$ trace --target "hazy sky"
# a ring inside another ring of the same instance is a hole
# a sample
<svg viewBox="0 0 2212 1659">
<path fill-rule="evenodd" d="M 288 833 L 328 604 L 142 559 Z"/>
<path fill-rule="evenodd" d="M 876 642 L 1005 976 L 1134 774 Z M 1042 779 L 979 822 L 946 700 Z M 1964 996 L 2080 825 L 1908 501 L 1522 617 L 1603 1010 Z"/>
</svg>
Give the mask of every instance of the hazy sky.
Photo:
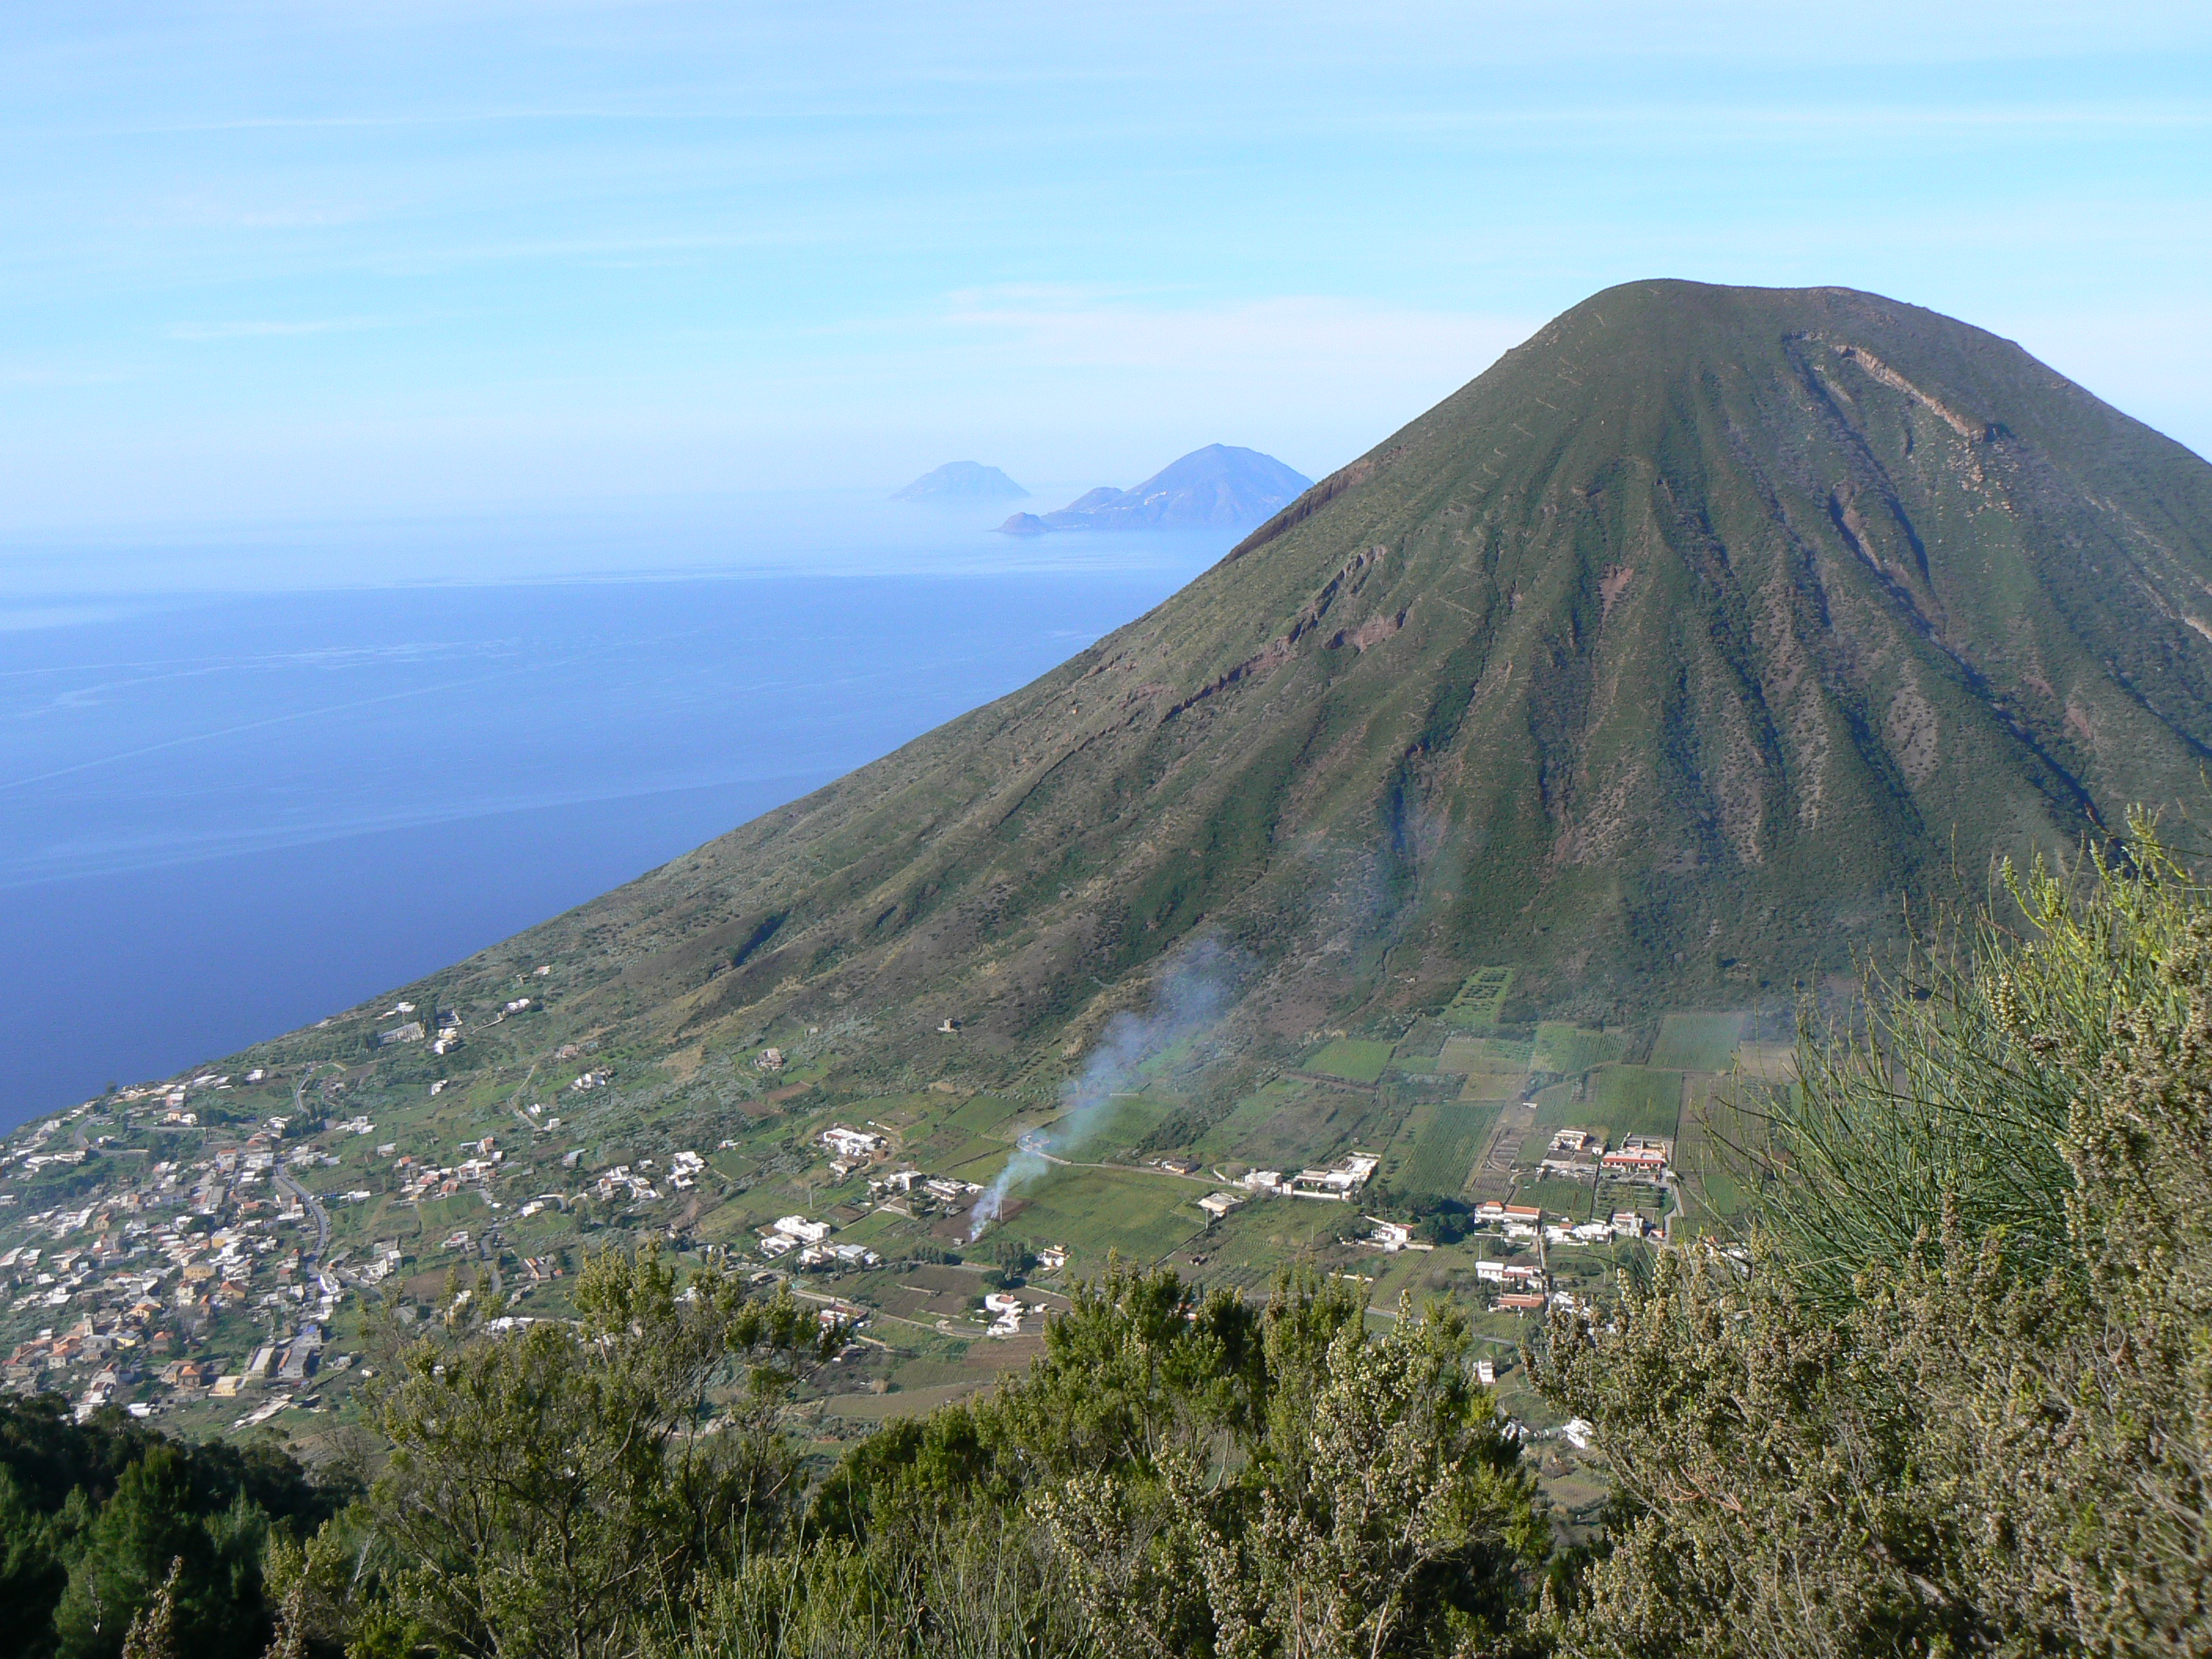
<svg viewBox="0 0 2212 1659">
<path fill-rule="evenodd" d="M 947 458 L 978 458 L 1026 478 L 1127 482 L 1212 440 L 1256 446 L 1314 475 L 1346 460 L 1474 374 L 1544 319 L 1605 284 L 1645 276 L 1868 287 L 1989 325 L 2203 453 L 2212 442 L 2212 6 L 2141 4 L 741 4 L 98 1 L 9 9 L 0 26 L 0 534 L 112 524 L 486 509 L 782 486 L 894 483 Z"/>
</svg>

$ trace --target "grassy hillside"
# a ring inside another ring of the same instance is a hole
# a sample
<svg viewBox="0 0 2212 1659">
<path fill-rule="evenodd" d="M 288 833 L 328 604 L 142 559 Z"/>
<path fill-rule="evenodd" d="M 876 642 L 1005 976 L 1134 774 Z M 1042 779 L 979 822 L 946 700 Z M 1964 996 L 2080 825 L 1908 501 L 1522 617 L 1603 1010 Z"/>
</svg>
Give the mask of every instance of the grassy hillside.
<svg viewBox="0 0 2212 1659">
<path fill-rule="evenodd" d="M 1200 1108 L 1220 1111 L 1323 1036 L 1390 1041 L 1425 1012 L 1474 1035 L 1546 1015 L 1631 1022 L 1664 1007 L 1734 1008 L 1790 994 L 1894 931 L 1901 902 L 1979 878 L 1990 851 L 2063 847 L 2110 823 L 2121 803 L 2193 793 L 2212 732 L 2212 468 L 1996 337 L 1936 314 L 1850 290 L 1754 290 L 1648 282 L 1607 291 L 1565 314 L 1455 395 L 1303 497 L 1184 591 L 1039 681 L 805 799 L 403 994 L 469 1018 L 469 1047 L 436 1065 L 419 1048 L 374 1059 L 398 1086 L 533 1059 L 586 1037 L 670 1090 L 710 1093 L 770 1042 L 793 1055 L 787 1083 L 862 1076 L 870 1088 L 953 1081 L 1048 1094 L 1118 1012 L 1151 1005 L 1165 968 L 1204 938 L 1226 1017 L 1177 1063 L 1210 1079 Z M 239 1063 L 368 1059 L 368 1010 L 265 1046 Z M 532 992 L 547 1002 L 493 1029 L 491 1012 Z"/>
</svg>

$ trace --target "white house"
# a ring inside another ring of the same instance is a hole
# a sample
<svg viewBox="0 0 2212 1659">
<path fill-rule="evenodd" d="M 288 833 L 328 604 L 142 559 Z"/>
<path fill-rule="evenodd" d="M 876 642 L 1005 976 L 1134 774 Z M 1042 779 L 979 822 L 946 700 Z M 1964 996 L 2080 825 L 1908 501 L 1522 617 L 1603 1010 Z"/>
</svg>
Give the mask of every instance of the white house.
<svg viewBox="0 0 2212 1659">
<path fill-rule="evenodd" d="M 1373 1176 L 1380 1159 L 1371 1155 L 1352 1154 L 1327 1169 L 1305 1169 L 1291 1177 L 1283 1188 L 1292 1195 L 1347 1201 Z"/>
<path fill-rule="evenodd" d="M 1606 1153 L 1602 1160 L 1606 1174 L 1631 1180 L 1662 1181 L 1667 1175 L 1672 1151 L 1671 1143 L 1662 1137 L 1628 1136 L 1618 1150 Z"/>
<path fill-rule="evenodd" d="M 1375 1226 L 1370 1241 L 1387 1253 L 1396 1253 L 1405 1249 L 1411 1243 L 1412 1232 L 1410 1226 L 1371 1217 L 1364 1217 Z"/>
<path fill-rule="evenodd" d="M 1548 1150 L 1538 1166 L 1540 1173 L 1562 1175 L 1569 1178 L 1594 1180 L 1600 1170 L 1600 1159 L 1605 1146 L 1604 1137 L 1595 1131 L 1570 1127 L 1554 1131 Z"/>
<path fill-rule="evenodd" d="M 819 1142 L 841 1158 L 856 1162 L 865 1161 L 888 1144 L 884 1136 L 839 1126 L 834 1126 L 822 1132 Z"/>
</svg>

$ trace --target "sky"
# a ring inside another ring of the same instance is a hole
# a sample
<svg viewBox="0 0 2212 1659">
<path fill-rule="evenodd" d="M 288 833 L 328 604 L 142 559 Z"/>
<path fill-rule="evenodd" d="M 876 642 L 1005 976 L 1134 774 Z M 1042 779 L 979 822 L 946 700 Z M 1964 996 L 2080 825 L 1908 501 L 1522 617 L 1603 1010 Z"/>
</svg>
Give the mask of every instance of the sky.
<svg viewBox="0 0 2212 1659">
<path fill-rule="evenodd" d="M 228 525 L 664 505 L 722 492 L 892 485 L 952 458 L 999 464 L 1018 478 L 1128 483 L 1204 442 L 1249 444 L 1316 477 L 1372 446 L 1558 312 L 1609 283 L 1650 276 L 1869 288 L 1989 326 L 2203 453 L 2212 437 L 2212 6 L 1984 3 L 1297 4 L 652 3 L 650 0 L 155 0 L 8 9 L 0 50 L 0 539 Z"/>
</svg>

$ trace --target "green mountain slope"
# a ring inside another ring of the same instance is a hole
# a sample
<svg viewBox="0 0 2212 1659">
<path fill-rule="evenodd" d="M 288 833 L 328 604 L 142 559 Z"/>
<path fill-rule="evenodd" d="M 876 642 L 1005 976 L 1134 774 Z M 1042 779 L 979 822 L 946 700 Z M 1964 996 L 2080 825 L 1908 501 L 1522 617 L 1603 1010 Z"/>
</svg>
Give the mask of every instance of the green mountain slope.
<svg viewBox="0 0 2212 1659">
<path fill-rule="evenodd" d="M 1229 946 L 1237 1000 L 1223 1041 L 1251 1050 L 1388 1010 L 1444 1002 L 1477 965 L 1516 963 L 1516 999 L 1548 1008 L 1731 1005 L 1843 964 L 1958 861 L 1977 883 L 1989 850 L 2068 846 L 2128 803 L 2190 795 L 2212 746 L 2212 467 L 1993 336 L 1925 311 L 1850 290 L 1759 290 L 1640 282 L 1581 304 L 1371 453 L 1309 491 L 1183 592 L 1029 687 L 416 988 L 425 1006 L 483 1006 L 544 963 L 556 1017 L 535 1041 L 592 1033 L 643 1055 L 813 1024 L 866 1065 L 925 1078 L 951 1065 L 977 1081 L 1049 1073 L 1199 936 Z M 262 1052 L 361 1051 L 361 1022 L 344 1019 Z"/>
</svg>

